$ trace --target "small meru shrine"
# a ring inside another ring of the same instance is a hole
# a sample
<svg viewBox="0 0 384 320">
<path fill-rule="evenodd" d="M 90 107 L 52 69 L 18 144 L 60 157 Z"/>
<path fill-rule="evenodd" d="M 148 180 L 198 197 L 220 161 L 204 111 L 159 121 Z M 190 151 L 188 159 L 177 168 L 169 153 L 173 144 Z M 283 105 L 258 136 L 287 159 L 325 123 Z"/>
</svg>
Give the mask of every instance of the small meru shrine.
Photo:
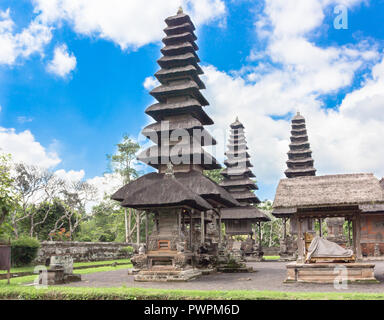
<svg viewBox="0 0 384 320">
<path fill-rule="evenodd" d="M 251 178 L 255 177 L 250 168 L 254 166 L 250 162 L 250 157 L 245 136 L 243 124 L 236 117 L 236 121 L 230 125 L 230 134 L 227 147 L 229 149 L 224 153 L 228 158 L 223 163 L 227 166 L 221 173 L 224 178 L 220 185 L 228 191 L 241 205 L 233 208 L 226 208 L 222 210 L 222 220 L 225 225 L 225 233 L 227 237 L 239 235 L 247 235 L 250 237 L 241 243 L 240 249 L 244 255 L 262 256 L 261 235 L 261 222 L 270 221 L 269 217 L 255 206 L 261 202 L 255 194 L 253 190 L 259 190 L 256 184 Z M 253 225 L 258 225 L 259 234 L 258 237 L 259 241 L 258 246 L 255 246 Z M 228 245 L 228 249 L 234 250 L 234 241 L 231 239 L 227 239 Z"/>
</svg>

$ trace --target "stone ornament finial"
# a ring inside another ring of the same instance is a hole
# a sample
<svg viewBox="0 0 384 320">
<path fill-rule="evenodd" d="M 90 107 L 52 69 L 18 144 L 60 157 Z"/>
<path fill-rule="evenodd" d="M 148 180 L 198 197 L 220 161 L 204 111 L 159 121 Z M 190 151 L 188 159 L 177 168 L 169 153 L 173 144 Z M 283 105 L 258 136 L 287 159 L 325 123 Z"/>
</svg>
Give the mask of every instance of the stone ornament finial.
<svg viewBox="0 0 384 320">
<path fill-rule="evenodd" d="M 168 178 L 175 178 L 174 174 L 173 165 L 172 163 L 167 163 L 167 169 L 165 171 L 165 177 Z"/>
<path fill-rule="evenodd" d="M 177 12 L 177 14 L 182 14 L 183 12 L 182 6 L 180 6 Z"/>
</svg>

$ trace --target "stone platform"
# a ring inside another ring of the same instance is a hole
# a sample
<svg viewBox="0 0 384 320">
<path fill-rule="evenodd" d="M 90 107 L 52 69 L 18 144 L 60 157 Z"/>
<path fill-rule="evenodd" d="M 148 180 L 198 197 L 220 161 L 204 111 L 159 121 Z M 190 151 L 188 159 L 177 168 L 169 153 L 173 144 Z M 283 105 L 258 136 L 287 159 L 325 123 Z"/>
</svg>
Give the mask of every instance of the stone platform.
<svg viewBox="0 0 384 320">
<path fill-rule="evenodd" d="M 319 263 L 305 264 L 293 262 L 286 265 L 287 275 L 284 283 L 300 282 L 301 283 L 334 283 L 334 281 L 346 281 L 349 283 L 378 283 L 378 282 L 374 275 L 374 269 L 375 265 L 370 263 Z"/>
<path fill-rule="evenodd" d="M 152 268 L 149 270 L 142 270 L 135 275 L 134 276 L 134 280 L 140 282 L 184 282 L 188 281 L 193 280 L 202 275 L 202 271 L 197 269 L 193 269 L 177 270 L 173 268 Z"/>
</svg>

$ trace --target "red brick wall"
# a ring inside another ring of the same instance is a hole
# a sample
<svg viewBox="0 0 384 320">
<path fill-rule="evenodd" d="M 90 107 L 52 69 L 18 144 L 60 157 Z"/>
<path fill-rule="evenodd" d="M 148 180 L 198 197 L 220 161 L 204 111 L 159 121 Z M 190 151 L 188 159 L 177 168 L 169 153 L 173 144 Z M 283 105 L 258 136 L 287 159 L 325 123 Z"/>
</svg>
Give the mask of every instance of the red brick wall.
<svg viewBox="0 0 384 320">
<path fill-rule="evenodd" d="M 362 252 L 363 256 L 374 256 L 374 248 L 376 243 L 379 244 L 380 252 L 381 255 L 384 255 L 384 214 L 372 214 L 368 215 L 366 214 L 362 214 L 361 219 L 361 242 Z"/>
</svg>

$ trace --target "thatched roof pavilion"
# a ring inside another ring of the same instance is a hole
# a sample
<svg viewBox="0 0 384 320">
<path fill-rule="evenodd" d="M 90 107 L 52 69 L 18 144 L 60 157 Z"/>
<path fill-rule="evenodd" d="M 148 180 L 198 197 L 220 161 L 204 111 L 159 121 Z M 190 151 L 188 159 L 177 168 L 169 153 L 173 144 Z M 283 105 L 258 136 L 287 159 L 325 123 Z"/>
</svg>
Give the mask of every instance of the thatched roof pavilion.
<svg viewBox="0 0 384 320">
<path fill-rule="evenodd" d="M 344 217 L 352 221 L 354 234 L 353 238 L 355 251 L 357 258 L 361 260 L 360 231 L 360 216 L 369 213 L 380 212 L 384 206 L 384 190 L 380 184 L 379 180 L 371 173 L 361 173 L 359 174 L 347 174 L 306 177 L 301 177 L 281 180 L 277 189 L 273 206 L 273 214 L 276 216 L 289 216 L 293 217 L 299 221 L 298 232 L 299 258 L 303 256 L 302 247 L 302 219 L 311 218 Z"/>
<path fill-rule="evenodd" d="M 309 211 L 315 208 L 327 208 L 331 207 L 344 208 L 355 206 L 364 212 L 363 210 L 369 206 L 377 204 L 384 204 L 384 191 L 380 184 L 379 180 L 371 173 L 362 173 L 358 174 L 346 174 L 305 177 L 289 179 L 281 179 L 277 189 L 273 206 L 275 215 L 291 214 L 303 210 Z"/>
</svg>

